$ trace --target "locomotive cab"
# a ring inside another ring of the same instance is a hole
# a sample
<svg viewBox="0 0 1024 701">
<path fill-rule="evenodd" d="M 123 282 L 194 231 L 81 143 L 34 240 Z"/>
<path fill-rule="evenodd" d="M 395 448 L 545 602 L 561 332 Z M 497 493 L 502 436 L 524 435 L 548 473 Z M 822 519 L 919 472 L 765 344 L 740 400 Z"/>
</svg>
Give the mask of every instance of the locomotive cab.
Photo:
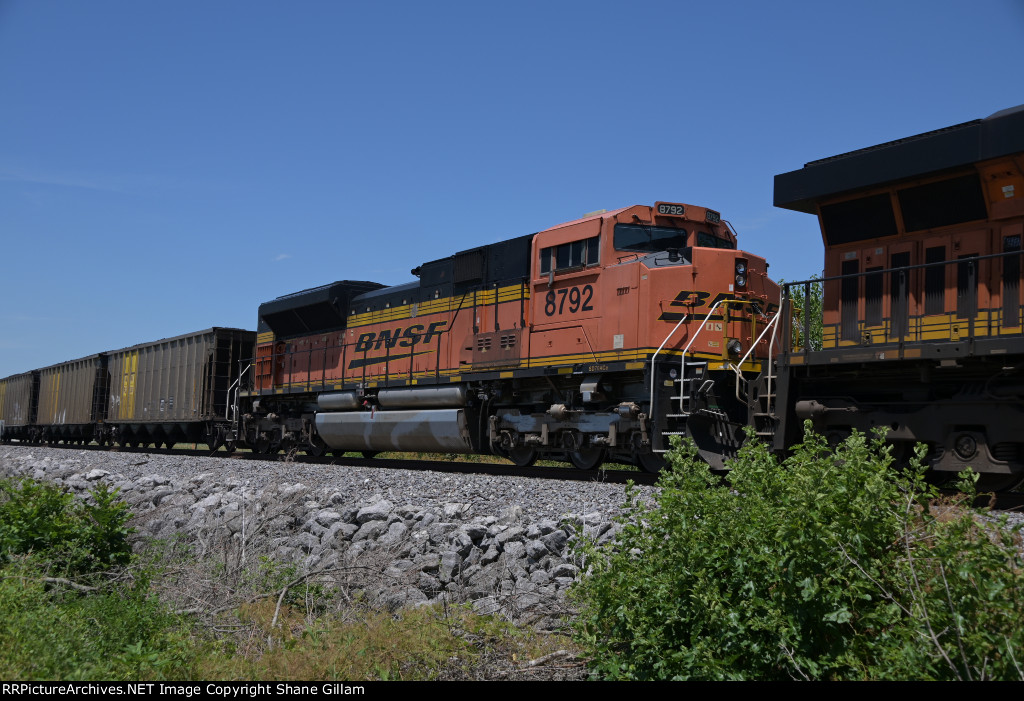
<svg viewBox="0 0 1024 701">
<path fill-rule="evenodd" d="M 778 290 L 768 278 L 765 259 L 737 250 L 737 236 L 715 210 L 685 204 L 660 202 L 652 206 L 637 206 L 591 215 L 537 234 L 533 246 L 531 357 L 546 363 L 583 362 L 589 386 L 604 386 L 602 392 L 582 392 L 581 408 L 603 404 L 621 413 L 643 418 L 638 421 L 615 420 L 615 429 L 591 433 L 590 440 L 615 441 L 605 452 L 656 470 L 673 434 L 693 437 L 706 460 L 720 468 L 742 441 L 742 427 L 751 419 L 751 383 L 769 354 L 769 335 L 761 335 L 772 317 Z"/>
</svg>

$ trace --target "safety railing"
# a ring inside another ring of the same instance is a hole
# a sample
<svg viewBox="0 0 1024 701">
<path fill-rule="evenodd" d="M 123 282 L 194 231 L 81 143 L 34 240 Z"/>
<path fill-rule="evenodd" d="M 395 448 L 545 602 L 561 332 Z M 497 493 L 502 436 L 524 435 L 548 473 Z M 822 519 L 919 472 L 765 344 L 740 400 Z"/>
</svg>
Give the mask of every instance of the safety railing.
<svg viewBox="0 0 1024 701">
<path fill-rule="evenodd" d="M 958 326 L 958 336 L 967 338 L 1014 335 L 1018 327 L 1024 333 L 1022 295 L 1022 251 L 1012 251 L 982 255 L 962 255 L 955 258 L 911 265 L 883 267 L 841 275 L 784 283 L 780 316 L 790 317 L 797 302 L 803 302 L 799 320 L 792 317 L 782 330 L 782 353 L 787 357 L 853 345 L 916 343 L 939 337 L 938 328 Z M 811 300 L 822 301 L 822 310 L 812 309 Z M 825 315 L 832 319 L 826 325 Z"/>
</svg>

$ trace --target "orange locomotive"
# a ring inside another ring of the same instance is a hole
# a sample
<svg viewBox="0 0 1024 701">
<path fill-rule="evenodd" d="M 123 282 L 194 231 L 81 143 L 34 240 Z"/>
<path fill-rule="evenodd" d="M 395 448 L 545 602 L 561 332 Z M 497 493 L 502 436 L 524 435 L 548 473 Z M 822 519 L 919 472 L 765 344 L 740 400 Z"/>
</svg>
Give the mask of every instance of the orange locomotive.
<svg viewBox="0 0 1024 701">
<path fill-rule="evenodd" d="M 1022 105 L 982 119 L 813 162 L 800 170 L 775 177 L 775 205 L 818 215 L 825 244 L 824 325 L 822 338 L 815 344 L 788 344 L 780 359 L 777 386 L 780 425 L 775 446 L 792 445 L 804 419 L 811 419 L 818 430 L 837 442 L 852 431 L 886 427 L 898 457 L 907 458 L 918 441 L 928 445 L 927 462 L 938 482 L 968 469 L 981 474 L 983 488 L 1005 490 L 1024 479 L 1024 308 L 1021 295 L 1024 224 L 1024 109 Z"/>
<path fill-rule="evenodd" d="M 412 271 L 419 280 L 390 288 L 368 282 L 343 281 L 273 300 L 260 307 L 256 360 L 243 376 L 242 408 L 236 419 L 235 440 L 263 453 L 294 447 L 311 453 L 379 450 L 496 453 L 526 466 L 538 458 L 565 459 L 586 470 L 608 458 L 658 469 L 670 435 L 692 435 L 707 459 L 717 466 L 741 443 L 742 429 L 762 409 L 746 399 L 772 349 L 768 326 L 780 295 L 763 258 L 737 250 L 735 233 L 717 212 L 702 207 L 661 202 L 596 213 L 534 234 L 469 250 L 424 264 Z"/>
</svg>

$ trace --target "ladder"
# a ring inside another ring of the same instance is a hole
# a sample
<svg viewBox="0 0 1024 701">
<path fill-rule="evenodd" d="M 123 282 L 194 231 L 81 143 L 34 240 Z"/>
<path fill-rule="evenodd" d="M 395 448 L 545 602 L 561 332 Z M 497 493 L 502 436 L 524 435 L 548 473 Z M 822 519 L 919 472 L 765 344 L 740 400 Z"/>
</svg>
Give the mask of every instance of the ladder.
<svg viewBox="0 0 1024 701">
<path fill-rule="evenodd" d="M 679 394 L 669 399 L 679 402 L 679 412 L 664 415 L 666 419 L 685 419 L 695 412 L 694 399 L 709 388 L 708 384 L 713 381 L 704 378 L 707 362 L 691 360 L 690 349 L 694 343 L 706 327 L 706 321 L 725 300 L 718 300 L 701 320 L 697 330 L 689 340 L 682 353 L 679 376 L 673 380 L 679 387 Z M 656 377 L 654 370 L 656 358 L 683 323 L 688 319 L 690 315 L 683 315 L 683 317 L 666 337 L 651 358 L 651 371 L 650 405 L 653 414 Z M 661 436 L 686 435 L 685 430 L 660 430 Z M 653 453 L 666 453 L 668 448 L 652 448 Z M 692 377 L 688 377 L 687 368 L 692 368 L 694 372 Z M 699 368 L 700 376 L 696 372 Z"/>
</svg>

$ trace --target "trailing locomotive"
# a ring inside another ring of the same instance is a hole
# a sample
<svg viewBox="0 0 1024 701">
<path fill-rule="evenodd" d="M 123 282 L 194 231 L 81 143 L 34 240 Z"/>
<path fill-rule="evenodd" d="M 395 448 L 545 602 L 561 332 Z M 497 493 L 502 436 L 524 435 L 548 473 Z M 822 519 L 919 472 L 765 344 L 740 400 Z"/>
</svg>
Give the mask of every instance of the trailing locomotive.
<svg viewBox="0 0 1024 701">
<path fill-rule="evenodd" d="M 1007 489 L 1024 479 L 1024 308 L 1021 297 L 1021 241 L 1024 234 L 1024 109 L 1023 105 L 982 119 L 805 164 L 803 169 L 775 177 L 775 206 L 818 215 L 825 246 L 823 335 L 819 349 L 798 341 L 810 331 L 786 329 L 773 402 L 775 445 L 780 450 L 797 439 L 801 422 L 810 418 L 818 431 L 837 442 L 852 431 L 886 427 L 897 457 L 906 460 L 917 441 L 928 445 L 927 461 L 937 482 L 968 469 L 980 473 L 986 489 Z M 809 289 L 810 281 L 786 286 L 787 299 L 796 285 Z M 791 318 L 788 299 L 782 317 Z"/>
<path fill-rule="evenodd" d="M 342 281 L 273 300 L 260 307 L 255 363 L 245 371 L 236 440 L 262 453 L 297 447 L 311 453 L 384 450 L 498 454 L 524 466 L 539 458 L 566 459 L 581 469 L 594 468 L 607 458 L 658 470 L 671 435 L 691 435 L 714 464 L 737 447 L 752 413 L 746 397 L 771 350 L 765 329 L 777 306 L 779 288 L 768 279 L 765 259 L 737 250 L 735 233 L 716 211 L 691 205 L 661 202 L 594 214 L 530 235 L 457 253 L 413 269 L 416 281 L 388 288 L 369 282 Z"/>
</svg>

